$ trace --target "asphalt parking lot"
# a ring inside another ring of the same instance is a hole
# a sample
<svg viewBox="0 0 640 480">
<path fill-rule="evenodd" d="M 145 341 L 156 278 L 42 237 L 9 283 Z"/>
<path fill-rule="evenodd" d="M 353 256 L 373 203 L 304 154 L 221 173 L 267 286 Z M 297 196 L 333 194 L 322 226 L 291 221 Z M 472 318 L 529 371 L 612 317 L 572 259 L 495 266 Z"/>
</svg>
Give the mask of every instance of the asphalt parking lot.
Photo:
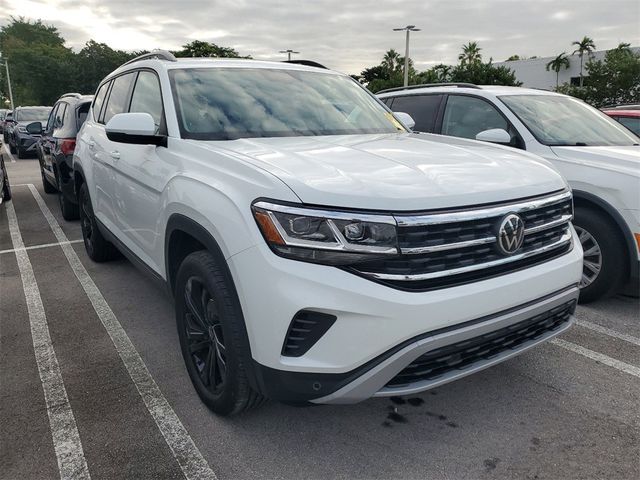
<svg viewBox="0 0 640 480">
<path fill-rule="evenodd" d="M 576 325 L 559 339 L 478 374 L 414 397 L 370 400 L 354 406 L 298 408 L 271 403 L 246 415 L 232 418 L 217 418 L 201 404 L 189 381 L 179 349 L 172 306 L 162 291 L 124 259 L 96 265 L 86 257 L 79 223 L 63 221 L 55 196 L 43 193 L 37 159 L 13 160 L 4 150 L 14 200 L 0 207 L 0 479 L 56 478 L 62 475 L 71 478 L 261 478 L 272 479 L 341 478 L 536 479 L 581 478 L 640 479 L 640 305 L 638 299 L 622 296 L 578 308 Z"/>
</svg>

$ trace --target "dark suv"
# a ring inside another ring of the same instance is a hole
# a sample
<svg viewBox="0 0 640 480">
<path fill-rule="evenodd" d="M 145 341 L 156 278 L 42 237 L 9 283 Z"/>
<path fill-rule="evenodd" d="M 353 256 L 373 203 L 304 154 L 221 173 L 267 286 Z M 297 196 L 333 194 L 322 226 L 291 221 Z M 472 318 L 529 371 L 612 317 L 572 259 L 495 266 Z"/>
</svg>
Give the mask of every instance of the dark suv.
<svg viewBox="0 0 640 480">
<path fill-rule="evenodd" d="M 8 143 L 11 153 L 17 153 L 18 158 L 24 158 L 27 154 L 35 152 L 36 147 L 36 143 L 40 135 L 37 127 L 38 123 L 42 124 L 47 119 L 52 107 L 34 106 L 27 107 L 19 107 L 14 110 L 13 115 L 13 124 L 9 127 L 8 138 Z"/>
<path fill-rule="evenodd" d="M 0 109 L 0 133 L 3 133 L 4 129 L 4 123 L 6 115 L 10 112 L 10 110 L 4 109 Z"/>
<path fill-rule="evenodd" d="M 8 143 L 8 133 L 9 127 L 13 121 L 13 111 L 9 110 L 4 114 L 4 116 L 0 122 L 0 127 L 2 130 L 3 137 L 3 141 L 5 144 Z"/>
<path fill-rule="evenodd" d="M 37 146 L 37 153 L 40 164 L 43 186 L 46 193 L 57 193 L 63 217 L 67 220 L 78 219 L 78 207 L 76 198 L 73 191 L 73 183 L 72 160 L 76 142 L 76 136 L 87 116 L 93 96 L 69 93 L 64 95 L 57 101 L 52 110 Z"/>
</svg>

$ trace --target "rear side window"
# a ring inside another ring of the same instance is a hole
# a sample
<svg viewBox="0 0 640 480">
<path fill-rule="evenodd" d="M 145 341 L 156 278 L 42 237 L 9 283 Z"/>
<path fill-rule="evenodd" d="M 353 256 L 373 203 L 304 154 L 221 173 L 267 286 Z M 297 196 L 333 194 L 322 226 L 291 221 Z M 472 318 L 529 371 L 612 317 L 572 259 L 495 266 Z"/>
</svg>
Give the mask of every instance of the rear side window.
<svg viewBox="0 0 640 480">
<path fill-rule="evenodd" d="M 100 113 L 104 100 L 106 93 L 107 93 L 110 82 L 107 82 L 101 86 L 96 95 L 93 104 L 93 117 L 94 121 L 99 122 Z"/>
<path fill-rule="evenodd" d="M 616 117 L 616 120 L 626 127 L 630 130 L 634 132 L 635 134 L 640 136 L 640 117 Z"/>
<path fill-rule="evenodd" d="M 59 106 L 56 113 L 54 123 L 54 130 L 56 130 L 60 129 L 64 126 L 66 117 L 65 115 L 68 105 L 68 104 L 64 102 L 59 104 Z"/>
<path fill-rule="evenodd" d="M 86 120 L 87 116 L 88 116 L 89 108 L 91 104 L 90 102 L 86 102 L 77 107 L 76 112 L 77 117 L 76 122 L 78 132 Z"/>
<path fill-rule="evenodd" d="M 455 95 L 450 95 L 447 101 L 442 127 L 442 134 L 447 135 L 471 139 L 475 139 L 476 135 L 483 131 L 491 129 L 502 129 L 508 131 L 509 125 L 503 116 L 489 103 L 481 99 L 467 96 Z"/>
<path fill-rule="evenodd" d="M 116 114 L 127 112 L 129 94 L 130 88 L 136 72 L 132 72 L 118 77 L 113 80 L 113 84 L 105 107 L 104 117 L 101 122 L 105 124 Z"/>
<path fill-rule="evenodd" d="M 158 79 L 156 75 L 149 71 L 140 71 L 133 92 L 129 112 L 136 112 L 149 113 L 154 120 L 157 132 L 159 131 L 162 121 L 163 108 L 162 101 L 161 91 Z"/>
<path fill-rule="evenodd" d="M 54 121 L 58 110 L 61 104 L 57 104 L 52 110 L 48 118 L 48 120 L 46 126 L 45 131 L 50 132 L 53 130 Z"/>
<path fill-rule="evenodd" d="M 407 113 L 415 120 L 415 126 L 413 130 L 421 132 L 433 133 L 438 112 L 442 99 L 442 95 L 415 95 L 396 97 L 393 103 L 393 111 Z"/>
</svg>

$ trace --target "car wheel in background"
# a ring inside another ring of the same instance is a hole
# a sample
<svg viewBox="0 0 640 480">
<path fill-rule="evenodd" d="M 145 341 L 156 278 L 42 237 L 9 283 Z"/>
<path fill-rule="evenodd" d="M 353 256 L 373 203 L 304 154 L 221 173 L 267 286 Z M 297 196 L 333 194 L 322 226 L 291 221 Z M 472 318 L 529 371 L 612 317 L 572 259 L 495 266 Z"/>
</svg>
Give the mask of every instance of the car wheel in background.
<svg viewBox="0 0 640 480">
<path fill-rule="evenodd" d="M 69 200 L 65 195 L 60 185 L 60 181 L 58 178 L 58 200 L 62 215 L 64 219 L 68 221 L 75 220 L 79 219 L 79 206 L 75 203 Z"/>
<path fill-rule="evenodd" d="M 628 275 L 628 263 L 626 259 L 626 246 L 620 235 L 617 225 L 606 215 L 597 210 L 586 207 L 576 207 L 573 223 L 583 248 L 584 256 L 583 274 L 580 286 L 580 303 L 586 303 L 613 295 L 619 291 Z"/>
<path fill-rule="evenodd" d="M 15 146 L 12 145 L 10 141 L 9 144 L 9 149 L 11 154 L 15 154 L 16 153 L 16 149 Z"/>
<path fill-rule="evenodd" d="M 0 192 L 3 201 L 9 201 L 11 198 L 11 191 L 8 177 L 6 169 L 4 163 L 4 159 L 1 155 L 0 158 L 1 163 L 2 161 L 2 170 L 4 179 L 2 192 Z"/>
<path fill-rule="evenodd" d="M 18 159 L 21 159 L 25 158 L 26 154 L 26 153 L 23 149 L 18 146 L 17 148 L 16 146 L 17 155 Z"/>
<path fill-rule="evenodd" d="M 57 190 L 55 186 L 54 186 L 49 182 L 45 176 L 44 172 L 41 167 L 41 176 L 44 192 L 48 194 L 56 193 Z"/>
<path fill-rule="evenodd" d="M 115 247 L 108 241 L 103 236 L 99 229 L 94 215 L 88 190 L 86 183 L 82 183 L 79 195 L 81 225 L 85 247 L 88 255 L 91 259 L 97 262 L 105 262 L 117 258 L 118 253 Z"/>
<path fill-rule="evenodd" d="M 252 389 L 248 382 L 246 370 L 251 361 L 249 349 L 243 324 L 242 314 L 222 267 L 208 251 L 199 251 L 188 255 L 179 268 L 176 279 L 175 303 L 177 324 L 182 353 L 190 378 L 201 400 L 214 412 L 221 415 L 231 415 L 251 409 L 263 403 L 264 397 Z"/>
</svg>

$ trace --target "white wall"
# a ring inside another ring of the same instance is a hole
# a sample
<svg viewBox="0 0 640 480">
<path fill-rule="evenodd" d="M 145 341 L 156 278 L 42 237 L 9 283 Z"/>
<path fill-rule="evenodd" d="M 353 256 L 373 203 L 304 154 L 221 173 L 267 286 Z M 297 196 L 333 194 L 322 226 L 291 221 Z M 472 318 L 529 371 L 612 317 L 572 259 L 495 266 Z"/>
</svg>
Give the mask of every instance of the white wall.
<svg viewBox="0 0 640 480">
<path fill-rule="evenodd" d="M 556 72 L 552 70 L 546 72 L 546 64 L 556 57 L 546 57 L 534 59 L 494 63 L 495 66 L 504 66 L 514 71 L 517 79 L 523 83 L 522 87 L 538 88 L 550 90 L 556 88 Z M 568 55 L 570 63 L 570 68 L 561 70 L 559 74 L 559 84 L 568 83 L 572 77 L 579 77 L 580 73 L 580 59 L 578 55 Z M 606 50 L 593 52 L 592 59 L 599 60 L 604 60 Z M 635 53 L 640 53 L 640 47 L 631 47 Z M 584 65 L 589 61 L 586 54 L 584 58 Z M 586 67 L 583 73 L 587 76 Z"/>
</svg>

